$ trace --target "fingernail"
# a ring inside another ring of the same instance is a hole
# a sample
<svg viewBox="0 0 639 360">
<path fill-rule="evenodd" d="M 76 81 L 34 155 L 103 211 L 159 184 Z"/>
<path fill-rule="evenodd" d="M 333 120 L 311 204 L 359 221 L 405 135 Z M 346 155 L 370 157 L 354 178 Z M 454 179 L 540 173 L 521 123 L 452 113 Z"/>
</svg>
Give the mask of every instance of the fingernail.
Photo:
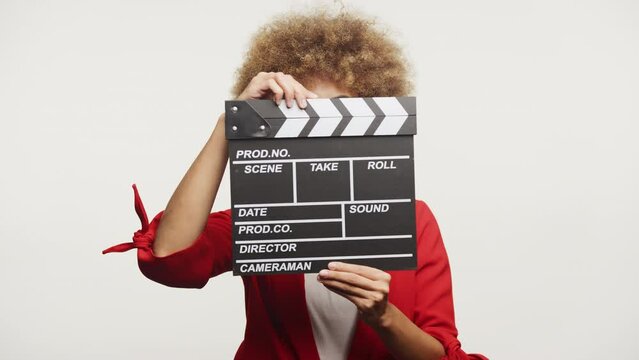
<svg viewBox="0 0 639 360">
<path fill-rule="evenodd" d="M 305 108 L 307 105 L 307 103 L 305 99 L 302 99 L 301 104 L 302 104 L 302 108 Z"/>
<path fill-rule="evenodd" d="M 319 276 L 328 276 L 329 272 L 329 271 L 324 269 L 319 272 Z"/>
<path fill-rule="evenodd" d="M 328 264 L 328 268 L 331 269 L 335 269 L 337 267 L 337 263 L 335 262 L 331 262 Z"/>
</svg>

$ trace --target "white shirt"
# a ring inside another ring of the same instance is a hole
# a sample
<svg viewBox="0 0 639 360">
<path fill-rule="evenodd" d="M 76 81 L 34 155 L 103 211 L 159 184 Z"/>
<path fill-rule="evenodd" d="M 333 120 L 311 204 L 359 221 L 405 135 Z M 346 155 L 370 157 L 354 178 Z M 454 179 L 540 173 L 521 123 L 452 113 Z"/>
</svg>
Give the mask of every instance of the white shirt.
<svg viewBox="0 0 639 360">
<path fill-rule="evenodd" d="M 321 360 L 346 360 L 355 328 L 357 316 L 357 307 L 347 299 L 329 290 L 317 280 L 317 273 L 305 273 L 305 290 L 307 307 L 311 322 L 313 333 L 319 356 Z"/>
</svg>

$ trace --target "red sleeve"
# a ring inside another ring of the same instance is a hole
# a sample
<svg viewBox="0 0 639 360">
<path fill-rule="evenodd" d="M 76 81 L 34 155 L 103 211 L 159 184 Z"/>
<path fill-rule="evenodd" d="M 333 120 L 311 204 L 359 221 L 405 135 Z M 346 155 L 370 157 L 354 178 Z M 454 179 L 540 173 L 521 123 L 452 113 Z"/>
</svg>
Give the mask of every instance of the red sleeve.
<svg viewBox="0 0 639 360">
<path fill-rule="evenodd" d="M 216 212 L 210 214 L 205 228 L 192 245 L 184 249 L 164 257 L 155 256 L 152 245 L 155 238 L 157 228 L 164 212 L 159 212 L 149 224 L 146 212 L 134 183 L 135 209 L 141 222 L 141 229 L 135 232 L 133 236 L 133 242 L 119 244 L 104 250 L 103 254 L 111 252 L 123 252 L 137 247 L 138 267 L 146 277 L 154 281 L 171 287 L 194 288 L 202 288 L 210 278 L 231 270 L 231 216 L 230 209 Z"/>
<path fill-rule="evenodd" d="M 423 201 L 417 200 L 416 204 L 418 264 L 416 275 L 417 288 L 416 301 L 415 323 L 424 331 L 439 340 L 444 347 L 446 354 L 441 360 L 488 360 L 484 356 L 477 354 L 467 354 L 461 349 L 461 345 L 457 338 L 458 333 L 455 325 L 451 278 L 450 268 L 447 255 L 438 225 L 431 211 Z"/>
</svg>

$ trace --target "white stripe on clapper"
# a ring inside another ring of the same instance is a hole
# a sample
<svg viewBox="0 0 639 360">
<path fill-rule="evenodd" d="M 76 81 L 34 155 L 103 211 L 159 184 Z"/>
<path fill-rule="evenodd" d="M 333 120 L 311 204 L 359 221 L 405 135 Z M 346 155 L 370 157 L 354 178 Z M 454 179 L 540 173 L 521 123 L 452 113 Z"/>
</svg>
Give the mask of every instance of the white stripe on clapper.
<svg viewBox="0 0 639 360">
<path fill-rule="evenodd" d="M 325 260 L 368 259 L 395 258 L 413 257 L 413 254 L 409 253 L 399 253 L 397 254 L 390 254 L 368 255 L 335 256 L 308 257 L 298 258 L 285 258 L 263 259 L 256 259 L 236 260 L 236 263 L 253 263 L 274 262 L 297 261 L 304 261 Z"/>
<path fill-rule="evenodd" d="M 245 240 L 236 241 L 236 244 L 248 244 L 271 243 L 280 243 L 303 242 L 323 242 L 346 241 L 373 240 L 392 240 L 397 239 L 412 238 L 412 235 L 409 234 L 405 235 L 391 235 L 373 236 L 335 237 L 306 238 L 271 239 Z"/>
<path fill-rule="evenodd" d="M 285 121 L 275 135 L 276 138 L 284 137 L 285 138 L 296 137 L 299 135 L 309 119 L 309 115 L 304 110 L 299 108 L 294 101 L 292 108 L 288 108 L 285 101 L 281 101 L 279 108 L 286 117 Z"/>
<path fill-rule="evenodd" d="M 373 112 L 362 98 L 340 98 L 341 101 L 353 117 L 340 136 L 354 136 L 363 135 L 374 119 L 375 115 Z"/>
<path fill-rule="evenodd" d="M 309 137 L 326 136 L 330 136 L 338 125 L 342 118 L 342 115 L 336 107 L 335 107 L 330 99 L 307 99 L 308 103 L 313 109 L 318 114 L 319 118 L 316 124 L 308 135 Z"/>
<path fill-rule="evenodd" d="M 343 218 L 325 218 L 323 219 L 297 219 L 277 220 L 273 220 L 251 221 L 235 221 L 234 225 L 246 225 L 265 224 L 269 224 L 292 223 L 313 223 L 336 222 L 341 222 Z"/>
<path fill-rule="evenodd" d="M 313 158 L 291 159 L 276 159 L 254 160 L 233 160 L 231 164 L 252 164 L 273 163 L 312 162 L 317 162 L 321 161 L 325 162 L 332 161 L 344 161 L 353 160 L 357 161 L 372 160 L 379 160 L 402 159 L 408 159 L 411 157 L 408 155 L 397 155 L 393 156 L 371 156 L 349 157 L 321 158 Z"/>
<path fill-rule="evenodd" d="M 297 181 L 296 166 L 296 162 L 293 162 L 291 163 L 292 167 L 292 174 L 293 180 L 292 178 L 293 190 L 293 203 L 297 203 Z"/>
<path fill-rule="evenodd" d="M 341 209 L 342 227 L 342 237 L 344 237 L 346 236 L 345 227 L 345 206 L 343 202 L 341 205 Z"/>
<path fill-rule="evenodd" d="M 407 119 L 408 115 L 406 111 L 395 97 L 374 97 L 373 99 L 383 112 L 383 113 L 387 115 L 377 129 L 375 130 L 374 135 L 394 135 L 398 133 L 401 127 Z"/>
<path fill-rule="evenodd" d="M 381 203 L 398 203 L 411 202 L 411 199 L 379 199 L 375 200 L 366 200 L 326 201 L 309 202 L 287 203 L 269 203 L 247 204 L 234 204 L 233 207 L 237 208 L 260 207 L 271 207 L 294 206 L 294 205 L 301 206 L 331 205 L 350 204 L 358 204 Z"/>
</svg>

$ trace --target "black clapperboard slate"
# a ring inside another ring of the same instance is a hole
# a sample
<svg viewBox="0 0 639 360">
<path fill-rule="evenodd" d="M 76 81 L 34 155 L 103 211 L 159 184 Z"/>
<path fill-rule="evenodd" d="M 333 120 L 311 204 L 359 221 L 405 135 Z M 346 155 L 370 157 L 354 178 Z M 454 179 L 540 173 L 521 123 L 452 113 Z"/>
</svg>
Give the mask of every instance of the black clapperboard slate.
<svg viewBox="0 0 639 360">
<path fill-rule="evenodd" d="M 414 183 L 413 137 L 416 133 L 416 97 L 350 98 L 309 99 L 307 109 L 287 108 L 284 101 L 278 106 L 271 100 L 226 101 L 226 136 L 229 141 L 233 235 L 233 275 L 292 273 L 313 273 L 325 268 L 332 260 L 366 265 L 385 270 L 416 269 L 416 239 Z"/>
</svg>

